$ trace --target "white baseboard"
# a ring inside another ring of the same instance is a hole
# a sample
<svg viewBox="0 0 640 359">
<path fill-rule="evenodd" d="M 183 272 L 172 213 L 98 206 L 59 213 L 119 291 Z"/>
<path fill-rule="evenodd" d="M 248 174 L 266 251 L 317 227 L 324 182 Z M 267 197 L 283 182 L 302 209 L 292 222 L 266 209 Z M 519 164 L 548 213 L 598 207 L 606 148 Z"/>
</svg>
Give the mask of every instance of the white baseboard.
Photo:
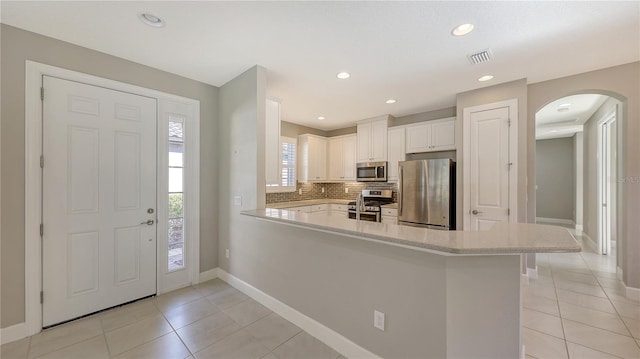
<svg viewBox="0 0 640 359">
<path fill-rule="evenodd" d="M 583 229 L 584 229 L 583 225 L 580 225 L 576 224 L 575 226 L 575 230 L 577 235 L 582 235 L 583 233 Z"/>
<path fill-rule="evenodd" d="M 15 341 L 22 339 L 27 337 L 26 323 L 20 323 L 15 325 L 8 327 L 0 329 L 0 343 L 3 345 Z"/>
<path fill-rule="evenodd" d="M 199 283 L 217 278 L 218 278 L 218 268 L 214 268 L 203 272 L 201 272 L 199 276 Z"/>
<path fill-rule="evenodd" d="M 537 265 L 536 268 L 531 268 L 527 267 L 526 269 L 527 273 L 527 276 L 529 279 L 536 280 L 538 279 L 538 276 Z"/>
<path fill-rule="evenodd" d="M 629 287 L 625 286 L 625 294 L 626 298 L 636 301 L 640 301 L 640 288 Z"/>
<path fill-rule="evenodd" d="M 571 225 L 575 225 L 574 221 L 573 220 L 565 219 L 549 218 L 541 217 L 536 217 L 536 223 L 541 222 L 551 223 L 562 224 Z"/>
<path fill-rule="evenodd" d="M 249 296 L 285 319 L 291 322 L 340 353 L 349 358 L 366 358 L 371 359 L 380 357 L 361 347 L 347 338 L 273 297 L 219 268 L 218 269 L 218 277 Z"/>
<path fill-rule="evenodd" d="M 596 252 L 597 252 L 597 244 L 587 233 L 583 232 L 582 235 L 585 239 L 583 242 L 592 250 Z"/>
</svg>

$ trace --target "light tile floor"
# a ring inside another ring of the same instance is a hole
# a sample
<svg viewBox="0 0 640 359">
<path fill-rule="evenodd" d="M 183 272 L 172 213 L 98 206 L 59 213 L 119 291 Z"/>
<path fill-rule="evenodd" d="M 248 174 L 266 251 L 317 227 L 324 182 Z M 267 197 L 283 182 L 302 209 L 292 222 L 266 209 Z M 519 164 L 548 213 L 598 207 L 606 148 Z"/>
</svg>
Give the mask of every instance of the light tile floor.
<svg viewBox="0 0 640 359">
<path fill-rule="evenodd" d="M 104 358 L 260 358 L 277 359 L 310 358 L 342 358 L 336 351 L 221 280 L 215 279 L 196 286 L 182 289 L 156 297 L 137 302 L 46 330 L 36 335 L 1 346 L 0 359 L 47 358 L 81 359 Z"/>
<path fill-rule="evenodd" d="M 537 255 L 538 279 L 523 283 L 523 339 L 527 358 L 543 359 L 548 358 L 640 358 L 640 302 L 626 298 L 623 285 L 616 275 L 615 257 L 596 254 L 582 243 L 582 236 L 576 236 L 583 246 L 583 251 L 579 253 L 545 254 Z"/>
<path fill-rule="evenodd" d="M 131 304 L 50 329 L 28 338 L 1 346 L 0 358 L 82 358 L 265 358 L 269 359 L 310 358 L 342 358 L 337 352 L 221 280 L 217 279 L 153 298 Z M 623 288 L 615 273 L 615 258 L 596 254 L 586 248 L 582 253 L 560 254 L 543 254 L 537 256 L 539 278 L 523 285 L 523 337 L 527 358 L 640 358 L 640 302 L 625 298 Z"/>
</svg>

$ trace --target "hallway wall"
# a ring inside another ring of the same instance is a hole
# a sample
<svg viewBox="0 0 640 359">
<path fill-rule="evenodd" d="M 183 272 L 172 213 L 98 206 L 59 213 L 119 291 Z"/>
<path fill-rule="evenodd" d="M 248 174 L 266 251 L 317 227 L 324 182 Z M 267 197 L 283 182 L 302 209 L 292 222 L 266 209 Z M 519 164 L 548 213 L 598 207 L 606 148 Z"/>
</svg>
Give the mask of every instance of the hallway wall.
<svg viewBox="0 0 640 359">
<path fill-rule="evenodd" d="M 574 137 L 567 137 L 541 140 L 536 140 L 536 218 L 545 218 L 560 219 L 575 222 L 575 181 L 574 166 L 575 162 L 574 153 Z"/>
</svg>

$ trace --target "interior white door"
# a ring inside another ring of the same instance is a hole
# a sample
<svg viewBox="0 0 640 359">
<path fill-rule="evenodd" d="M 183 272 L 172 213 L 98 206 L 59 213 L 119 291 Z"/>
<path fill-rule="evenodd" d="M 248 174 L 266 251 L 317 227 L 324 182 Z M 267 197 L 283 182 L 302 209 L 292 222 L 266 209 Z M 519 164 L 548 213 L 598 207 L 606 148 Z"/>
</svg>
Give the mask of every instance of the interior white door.
<svg viewBox="0 0 640 359">
<path fill-rule="evenodd" d="M 157 107 L 155 99 L 51 77 L 43 76 L 45 96 L 43 103 L 43 225 L 43 326 L 48 326 L 156 293 L 156 133 Z"/>
<path fill-rule="evenodd" d="M 469 169 L 469 180 L 470 185 L 469 202 L 469 213 L 465 214 L 469 219 L 469 226 L 464 227 L 473 230 L 483 230 L 491 228 L 496 222 L 509 220 L 509 173 L 510 169 L 509 138 L 509 106 L 482 111 L 472 112 L 469 118 L 469 144 L 470 148 Z"/>
</svg>

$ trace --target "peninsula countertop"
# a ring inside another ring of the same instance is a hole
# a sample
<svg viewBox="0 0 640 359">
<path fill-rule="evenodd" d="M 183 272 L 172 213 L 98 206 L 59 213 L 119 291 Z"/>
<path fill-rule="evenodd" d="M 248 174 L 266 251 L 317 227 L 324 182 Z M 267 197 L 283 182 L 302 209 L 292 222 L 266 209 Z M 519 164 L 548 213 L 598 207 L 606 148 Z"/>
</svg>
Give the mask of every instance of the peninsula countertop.
<svg viewBox="0 0 640 359">
<path fill-rule="evenodd" d="M 437 253 L 443 255 L 493 255 L 539 253 L 580 252 L 581 248 L 575 238 L 564 228 L 544 225 L 521 223 L 498 222 L 488 231 L 447 231 L 375 222 L 361 221 L 323 214 L 303 213 L 279 209 L 269 208 L 242 211 L 241 214 L 259 219 L 321 231 L 423 251 Z"/>
</svg>

